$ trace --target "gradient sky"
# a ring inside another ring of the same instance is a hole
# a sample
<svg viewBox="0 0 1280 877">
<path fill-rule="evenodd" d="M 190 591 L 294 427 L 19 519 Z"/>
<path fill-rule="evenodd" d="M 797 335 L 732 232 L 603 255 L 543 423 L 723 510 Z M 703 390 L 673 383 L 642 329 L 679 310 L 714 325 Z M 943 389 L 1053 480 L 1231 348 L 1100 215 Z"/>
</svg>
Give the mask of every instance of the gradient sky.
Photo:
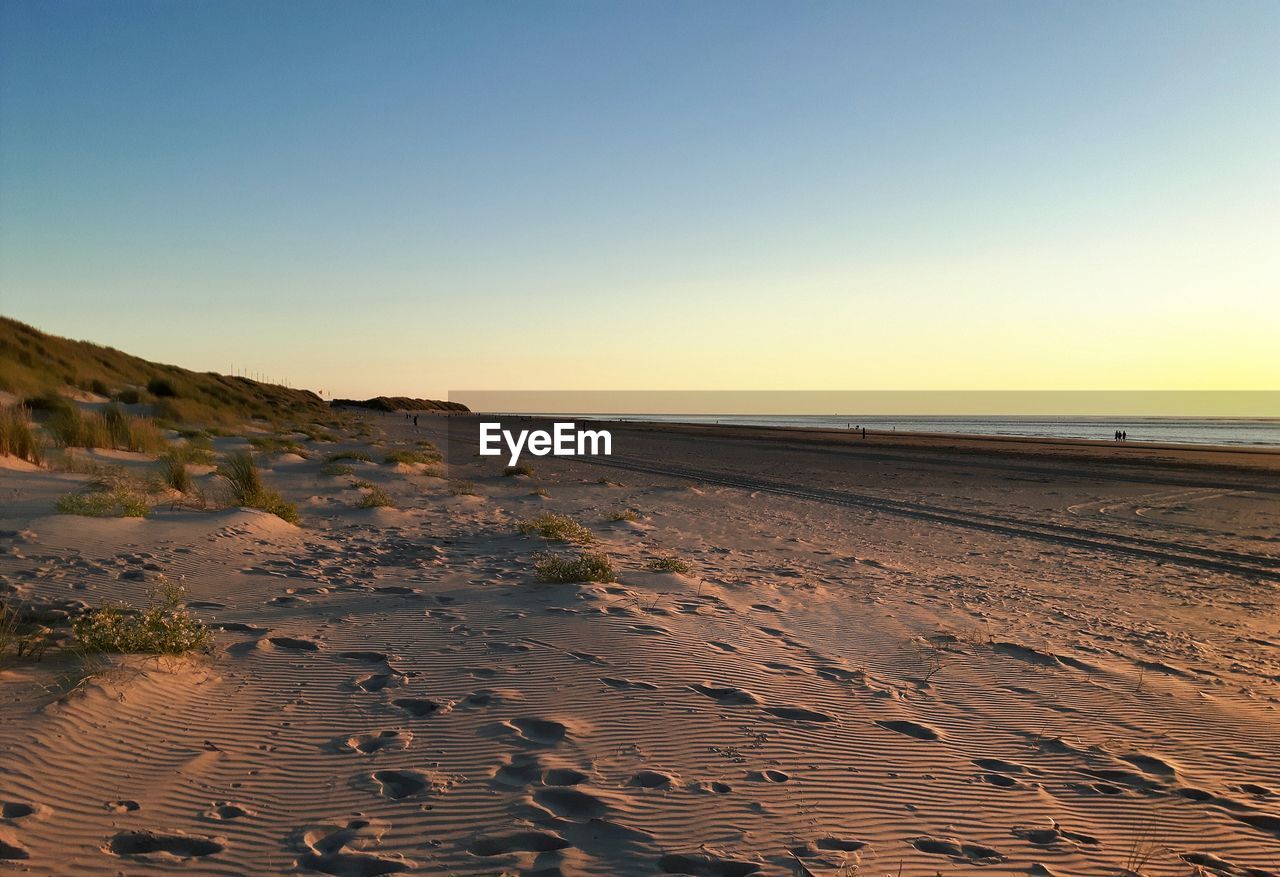
<svg viewBox="0 0 1280 877">
<path fill-rule="evenodd" d="M 249 369 L 341 395 L 441 395 L 458 388 L 943 389 L 1280 389 L 1280 3 L 694 2 L 45 2 L 0 2 L 0 311 L 50 331 L 202 370 Z"/>
</svg>

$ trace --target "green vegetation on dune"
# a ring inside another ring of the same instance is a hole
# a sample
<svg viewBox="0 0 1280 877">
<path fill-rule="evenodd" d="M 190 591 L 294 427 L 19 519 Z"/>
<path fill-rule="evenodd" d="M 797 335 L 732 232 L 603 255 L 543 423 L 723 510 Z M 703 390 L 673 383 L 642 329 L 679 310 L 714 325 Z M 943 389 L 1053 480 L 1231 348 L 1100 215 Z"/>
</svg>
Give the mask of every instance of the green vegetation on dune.
<svg viewBox="0 0 1280 877">
<path fill-rule="evenodd" d="M 367 400 L 335 399 L 332 404 L 336 407 L 354 407 L 385 412 L 406 411 L 436 411 L 469 412 L 469 408 L 461 403 L 405 397 L 378 396 Z"/>
<path fill-rule="evenodd" d="M 215 473 L 223 479 L 231 494 L 232 501 L 240 506 L 269 512 L 293 524 L 298 524 L 300 519 L 295 505 L 284 500 L 280 494 L 265 487 L 255 461 L 249 452 L 238 452 L 229 455 Z"/>
<path fill-rule="evenodd" d="M 201 373 L 174 366 L 159 364 L 104 346 L 49 335 L 13 319 L 0 316 L 0 389 L 24 398 L 41 397 L 69 386 L 115 399 L 126 404 L 150 403 L 155 418 L 176 423 L 225 423 L 248 417 L 267 419 L 291 418 L 326 419 L 330 416 L 328 405 L 313 392 L 213 373 Z"/>
</svg>

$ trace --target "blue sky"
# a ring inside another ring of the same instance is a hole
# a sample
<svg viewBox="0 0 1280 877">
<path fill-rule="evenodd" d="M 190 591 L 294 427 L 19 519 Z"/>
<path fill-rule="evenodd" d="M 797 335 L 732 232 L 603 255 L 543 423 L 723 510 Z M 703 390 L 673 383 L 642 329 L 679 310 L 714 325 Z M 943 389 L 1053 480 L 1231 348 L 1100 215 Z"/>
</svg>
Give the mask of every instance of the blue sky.
<svg viewBox="0 0 1280 877">
<path fill-rule="evenodd" d="M 1246 3 L 214 3 L 4 3 L 0 11 L 0 311 L 45 329 L 199 369 L 246 368 L 340 394 L 442 395 L 452 388 L 1277 389 L 1280 379 L 1280 155 L 1280 3 Z"/>
</svg>

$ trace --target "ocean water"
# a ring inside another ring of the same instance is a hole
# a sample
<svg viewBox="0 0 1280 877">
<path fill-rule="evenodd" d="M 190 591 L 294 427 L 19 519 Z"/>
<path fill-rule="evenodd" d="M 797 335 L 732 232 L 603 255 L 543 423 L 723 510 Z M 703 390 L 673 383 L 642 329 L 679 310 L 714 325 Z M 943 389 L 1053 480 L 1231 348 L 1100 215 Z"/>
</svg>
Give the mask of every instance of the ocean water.
<svg viewBox="0 0 1280 877">
<path fill-rule="evenodd" d="M 1231 418 L 1144 417 L 1124 418 L 1052 417 L 872 416 L 840 415 L 779 416 L 759 415 L 677 415 L 622 414 L 618 415 L 575 415 L 581 418 L 634 421 L 839 429 L 865 427 L 869 430 L 1001 436 L 1026 436 L 1111 441 L 1115 430 L 1126 430 L 1130 441 L 1231 446 L 1280 447 L 1280 418 L 1235 419 Z"/>
</svg>

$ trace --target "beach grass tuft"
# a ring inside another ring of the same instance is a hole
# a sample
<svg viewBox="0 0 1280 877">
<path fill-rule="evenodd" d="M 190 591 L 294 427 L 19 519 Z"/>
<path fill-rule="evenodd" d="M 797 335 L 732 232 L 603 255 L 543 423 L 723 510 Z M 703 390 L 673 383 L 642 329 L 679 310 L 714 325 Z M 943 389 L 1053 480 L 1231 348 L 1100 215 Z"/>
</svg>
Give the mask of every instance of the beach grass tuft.
<svg viewBox="0 0 1280 877">
<path fill-rule="evenodd" d="M 692 567 L 687 562 L 675 556 L 668 555 L 651 559 L 647 567 L 652 571 L 659 572 L 681 573 L 681 574 L 689 572 Z"/>
<path fill-rule="evenodd" d="M 553 584 L 585 582 L 613 582 L 615 577 L 614 569 L 608 556 L 602 553 L 582 552 L 573 557 L 546 553 L 541 553 L 534 556 L 534 570 L 538 582 Z"/>
<path fill-rule="evenodd" d="M 519 532 L 526 535 L 539 535 L 550 541 L 565 542 L 588 543 L 594 540 L 593 534 L 585 527 L 567 516 L 546 512 L 527 520 L 521 521 L 518 525 Z"/>
<path fill-rule="evenodd" d="M 16 405 L 0 406 L 0 456 L 14 456 L 38 465 L 42 464 L 44 457 L 42 444 L 28 413 L 24 407 Z"/>
<path fill-rule="evenodd" d="M 271 513 L 290 523 L 298 524 L 300 519 L 295 505 L 286 501 L 276 492 L 265 487 L 254 459 L 249 451 L 230 453 L 216 472 L 230 489 L 233 502 L 239 506 L 257 509 Z"/>
<path fill-rule="evenodd" d="M 364 509 L 373 508 L 396 508 L 396 503 L 392 497 L 383 489 L 374 485 L 364 496 L 357 506 Z"/>
</svg>

